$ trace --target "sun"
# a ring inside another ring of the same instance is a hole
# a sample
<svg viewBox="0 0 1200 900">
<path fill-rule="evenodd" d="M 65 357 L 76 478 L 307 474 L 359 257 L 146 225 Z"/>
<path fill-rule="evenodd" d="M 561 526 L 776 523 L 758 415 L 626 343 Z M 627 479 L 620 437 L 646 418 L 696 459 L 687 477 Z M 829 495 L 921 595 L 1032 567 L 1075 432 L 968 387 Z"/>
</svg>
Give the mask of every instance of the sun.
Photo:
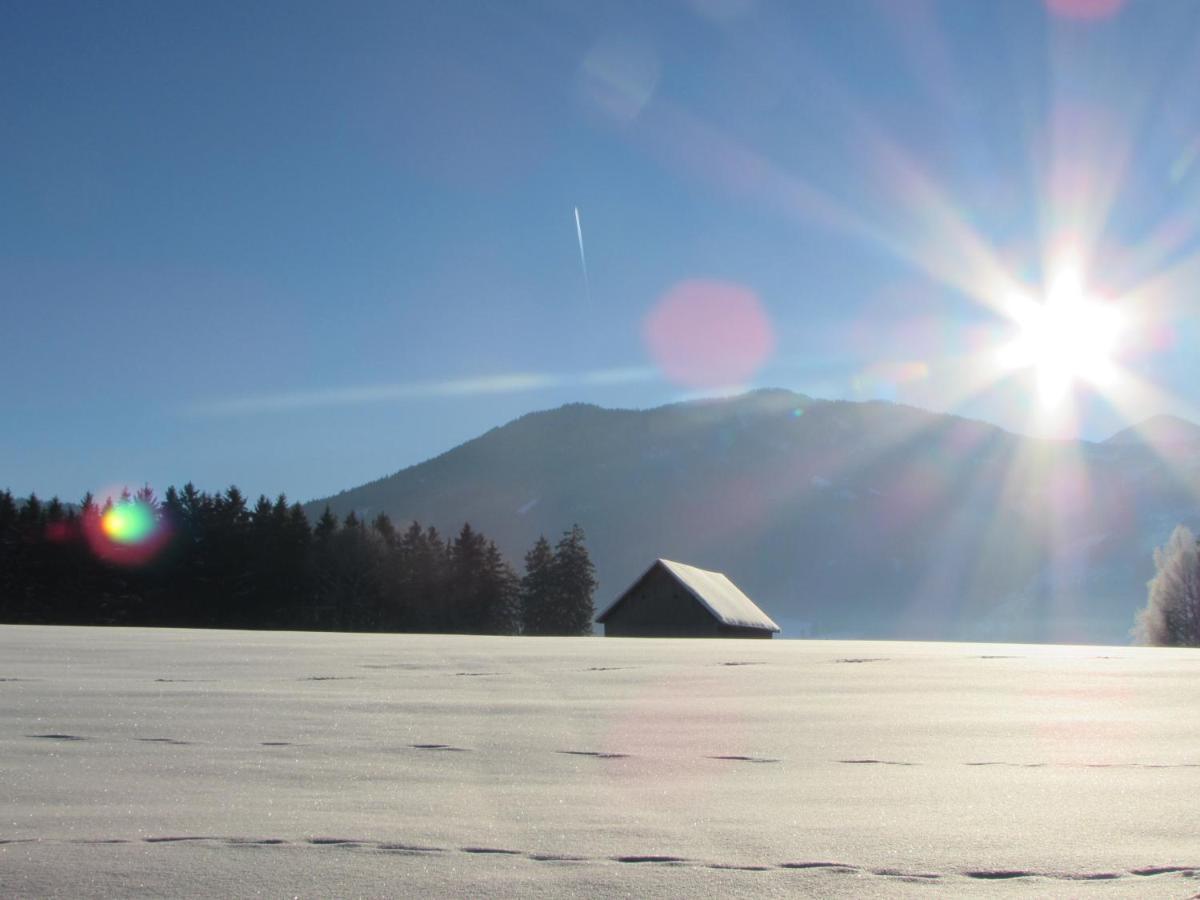
<svg viewBox="0 0 1200 900">
<path fill-rule="evenodd" d="M 1002 351 L 1002 358 L 1007 367 L 1014 369 L 1032 369 L 1036 375 L 1040 399 L 1048 406 L 1058 405 L 1079 382 L 1097 388 L 1105 388 L 1111 384 L 1116 373 L 1114 358 L 1121 332 L 1121 318 L 1113 305 L 1088 292 L 1079 269 L 1070 264 L 1060 267 L 1041 301 L 1019 297 L 1012 305 L 1012 317 L 1018 328 L 1017 338 Z"/>
</svg>

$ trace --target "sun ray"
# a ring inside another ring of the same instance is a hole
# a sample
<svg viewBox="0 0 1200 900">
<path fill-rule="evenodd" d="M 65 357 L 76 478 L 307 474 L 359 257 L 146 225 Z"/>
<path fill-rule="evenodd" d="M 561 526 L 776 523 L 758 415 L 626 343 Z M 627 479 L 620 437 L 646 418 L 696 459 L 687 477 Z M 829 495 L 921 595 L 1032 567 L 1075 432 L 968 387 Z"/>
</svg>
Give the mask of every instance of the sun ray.
<svg viewBox="0 0 1200 900">
<path fill-rule="evenodd" d="M 1032 205 L 1041 234 L 1041 259 L 1013 258 L 972 221 L 968 208 L 958 201 L 951 180 L 938 177 L 929 160 L 915 156 L 813 53 L 805 53 L 801 35 L 772 35 L 774 42 L 793 43 L 796 84 L 820 85 L 849 137 L 846 148 L 860 163 L 871 189 L 860 195 L 844 187 L 822 185 L 779 160 L 772 159 L 725 128 L 660 93 L 640 112 L 638 128 L 628 138 L 678 171 L 803 223 L 843 234 L 895 258 L 989 312 L 1015 332 L 1006 365 L 984 350 L 971 359 L 932 354 L 920 360 L 934 378 L 946 383 L 943 407 L 961 408 L 1030 367 L 1040 403 L 1031 403 L 1028 424 L 1035 432 L 1061 434 L 1083 421 L 1075 392 L 1100 396 L 1121 390 L 1118 346 L 1145 317 L 1141 308 L 1166 289 L 1159 278 L 1145 287 L 1140 303 L 1122 293 L 1114 299 L 1089 296 L 1086 285 L 1097 268 L 1116 268 L 1128 254 L 1100 260 L 1114 207 L 1128 183 L 1129 165 L 1139 135 L 1133 125 L 1149 110 L 1150 99 L 1118 83 L 1116 73 L 1101 73 L 1115 100 L 1101 108 L 1080 101 L 1097 53 L 1073 45 L 1080 38 L 1052 24 L 1047 49 L 1050 80 L 1045 106 L 1030 120 L 1026 143 L 1029 149 Z M 1113 408 L 1132 418 L 1146 412 L 1118 402 Z M 1185 278 L 1200 257 L 1172 275 Z M 1035 272 L 1043 288 L 1028 283 Z"/>
</svg>

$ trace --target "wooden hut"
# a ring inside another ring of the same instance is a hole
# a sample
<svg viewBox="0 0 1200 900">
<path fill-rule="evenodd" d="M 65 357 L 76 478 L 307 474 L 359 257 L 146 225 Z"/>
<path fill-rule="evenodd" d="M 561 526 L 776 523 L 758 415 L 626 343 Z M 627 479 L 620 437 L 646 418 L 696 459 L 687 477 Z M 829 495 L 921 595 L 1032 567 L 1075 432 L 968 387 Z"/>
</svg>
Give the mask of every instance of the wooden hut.
<svg viewBox="0 0 1200 900">
<path fill-rule="evenodd" d="M 762 610 L 723 574 L 659 558 L 634 584 L 618 597 L 595 620 L 604 625 L 606 636 L 633 637 L 710 637 L 770 638 L 781 629 Z"/>
</svg>

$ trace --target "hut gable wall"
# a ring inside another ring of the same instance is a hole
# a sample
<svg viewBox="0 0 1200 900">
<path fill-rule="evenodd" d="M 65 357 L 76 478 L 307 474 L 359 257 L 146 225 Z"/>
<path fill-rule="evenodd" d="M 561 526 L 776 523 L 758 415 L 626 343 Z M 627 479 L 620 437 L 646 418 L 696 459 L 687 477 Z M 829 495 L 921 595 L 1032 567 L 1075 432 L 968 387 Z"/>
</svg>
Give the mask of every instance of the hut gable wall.
<svg viewBox="0 0 1200 900">
<path fill-rule="evenodd" d="M 610 611 L 605 620 L 605 632 L 607 636 L 716 637 L 724 633 L 721 625 L 706 608 L 667 572 L 660 566 L 656 566 L 628 592 L 620 603 Z"/>
</svg>

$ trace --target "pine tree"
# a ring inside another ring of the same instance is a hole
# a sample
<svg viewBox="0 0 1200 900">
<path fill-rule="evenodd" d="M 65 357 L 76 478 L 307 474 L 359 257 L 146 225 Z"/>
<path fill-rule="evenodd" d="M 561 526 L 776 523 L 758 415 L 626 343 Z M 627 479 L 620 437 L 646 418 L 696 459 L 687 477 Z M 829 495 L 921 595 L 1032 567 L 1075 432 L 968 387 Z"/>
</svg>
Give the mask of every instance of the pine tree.
<svg viewBox="0 0 1200 900">
<path fill-rule="evenodd" d="M 245 627 L 252 624 L 253 614 L 248 607 L 253 588 L 253 566 L 249 540 L 251 517 L 246 507 L 246 499 L 237 487 L 231 485 L 223 495 L 218 495 L 212 499 L 210 511 L 211 525 L 206 530 L 206 557 L 212 568 L 206 572 L 203 586 L 206 595 L 203 599 L 207 622 L 217 627 Z"/>
<path fill-rule="evenodd" d="M 525 573 L 520 586 L 520 615 L 523 634 L 543 635 L 552 633 L 551 610 L 554 604 L 555 586 L 554 552 L 543 534 L 525 556 Z"/>
<path fill-rule="evenodd" d="M 64 506 L 58 497 L 54 495 L 46 506 L 46 520 L 48 524 L 60 523 L 65 518 L 65 510 Z"/>
<path fill-rule="evenodd" d="M 580 526 L 576 523 L 559 541 L 555 551 L 554 563 L 555 603 L 552 614 L 554 633 L 568 635 L 585 635 L 591 633 L 594 614 L 593 595 L 597 585 L 594 568 L 585 545 L 584 534 Z"/>
<path fill-rule="evenodd" d="M 312 593 L 309 563 L 313 550 L 312 534 L 307 517 L 299 503 L 295 503 L 287 510 L 281 529 L 280 563 L 283 577 L 276 596 L 279 600 L 281 623 L 290 628 L 301 627 L 305 624 L 304 617 L 308 612 Z M 286 504 L 286 498 L 281 494 L 280 498 Z"/>
<path fill-rule="evenodd" d="M 17 515 L 17 505 L 10 490 L 6 490 L 0 492 L 0 533 L 4 533 L 15 522 Z"/>
<path fill-rule="evenodd" d="M 371 630 L 377 627 L 380 615 L 378 550 L 381 543 L 373 533 L 369 533 L 355 512 L 351 511 L 344 519 L 343 526 L 334 539 L 335 552 L 332 562 L 333 579 L 331 585 L 335 606 L 335 628 L 351 630 Z"/>
<path fill-rule="evenodd" d="M 331 627 L 334 607 L 333 588 L 336 579 L 335 572 L 336 549 L 333 543 L 340 525 L 327 504 L 312 532 L 312 551 L 309 556 L 308 569 L 308 579 L 310 587 L 309 609 L 305 617 L 307 627 Z"/>
<path fill-rule="evenodd" d="M 35 493 L 31 493 L 18 510 L 18 523 L 25 534 L 31 538 L 40 528 L 42 521 L 42 503 Z"/>
<path fill-rule="evenodd" d="M 248 625 L 259 628 L 270 627 L 278 621 L 279 599 L 276 592 L 283 573 L 281 555 L 283 521 L 278 511 L 278 506 L 265 495 L 260 495 L 251 514 L 247 536 L 250 546 L 251 581 L 248 602 Z M 286 514 L 286 501 L 282 510 Z"/>
<path fill-rule="evenodd" d="M 13 583 L 5 599 L 9 608 L 9 621 L 20 622 L 45 622 L 44 611 L 41 607 L 40 580 L 44 566 L 37 553 L 30 552 L 39 538 L 43 526 L 41 500 L 32 492 L 24 501 L 15 501 L 6 542 L 8 549 L 4 575 Z"/>
<path fill-rule="evenodd" d="M 313 537 L 319 543 L 323 543 L 329 540 L 338 529 L 338 523 L 336 518 L 332 513 L 329 506 L 327 504 L 313 531 Z"/>
<path fill-rule="evenodd" d="M 18 513 L 16 501 L 8 489 L 0 492 L 0 622 L 13 622 L 20 621 L 20 612 L 18 608 L 18 593 L 20 586 L 20 580 L 16 565 L 18 551 L 16 527 Z"/>
<path fill-rule="evenodd" d="M 449 587 L 447 631 L 464 633 L 487 633 L 487 613 L 482 581 L 486 548 L 484 538 L 473 529 L 469 523 L 465 523 L 451 545 L 450 557 L 451 565 L 451 579 Z"/>
<path fill-rule="evenodd" d="M 388 515 L 381 511 L 372 522 L 370 530 L 378 546 L 378 556 L 376 562 L 378 568 L 379 613 L 376 626 L 379 630 L 392 632 L 404 629 L 407 610 L 406 581 L 400 544 L 402 539 Z"/>
<path fill-rule="evenodd" d="M 381 511 L 372 522 L 371 526 L 380 536 L 385 542 L 389 548 L 395 547 L 397 539 L 397 533 L 395 527 L 387 513 Z"/>
<path fill-rule="evenodd" d="M 490 634 L 509 635 L 518 633 L 520 621 L 519 606 L 520 582 L 516 574 L 505 560 L 494 542 L 488 540 L 485 548 L 480 589 L 484 610 L 484 632 Z"/>
<path fill-rule="evenodd" d="M 208 547 L 206 541 L 208 498 L 197 491 L 189 481 L 180 492 L 172 485 L 166 490 L 161 511 L 161 518 L 170 535 L 170 545 L 166 554 L 172 566 L 169 578 L 170 591 L 162 594 L 159 601 L 159 613 L 164 624 L 179 626 L 194 626 L 202 624 L 205 599 L 204 585 L 210 565 L 206 557 Z M 89 494 L 80 515 L 86 524 L 89 518 L 88 508 L 95 508 Z"/>
<path fill-rule="evenodd" d="M 447 630 L 450 617 L 448 609 L 449 553 L 435 528 L 423 529 L 419 523 L 414 521 L 399 539 L 397 547 L 398 598 L 390 615 L 398 630 L 434 632 Z"/>
</svg>

